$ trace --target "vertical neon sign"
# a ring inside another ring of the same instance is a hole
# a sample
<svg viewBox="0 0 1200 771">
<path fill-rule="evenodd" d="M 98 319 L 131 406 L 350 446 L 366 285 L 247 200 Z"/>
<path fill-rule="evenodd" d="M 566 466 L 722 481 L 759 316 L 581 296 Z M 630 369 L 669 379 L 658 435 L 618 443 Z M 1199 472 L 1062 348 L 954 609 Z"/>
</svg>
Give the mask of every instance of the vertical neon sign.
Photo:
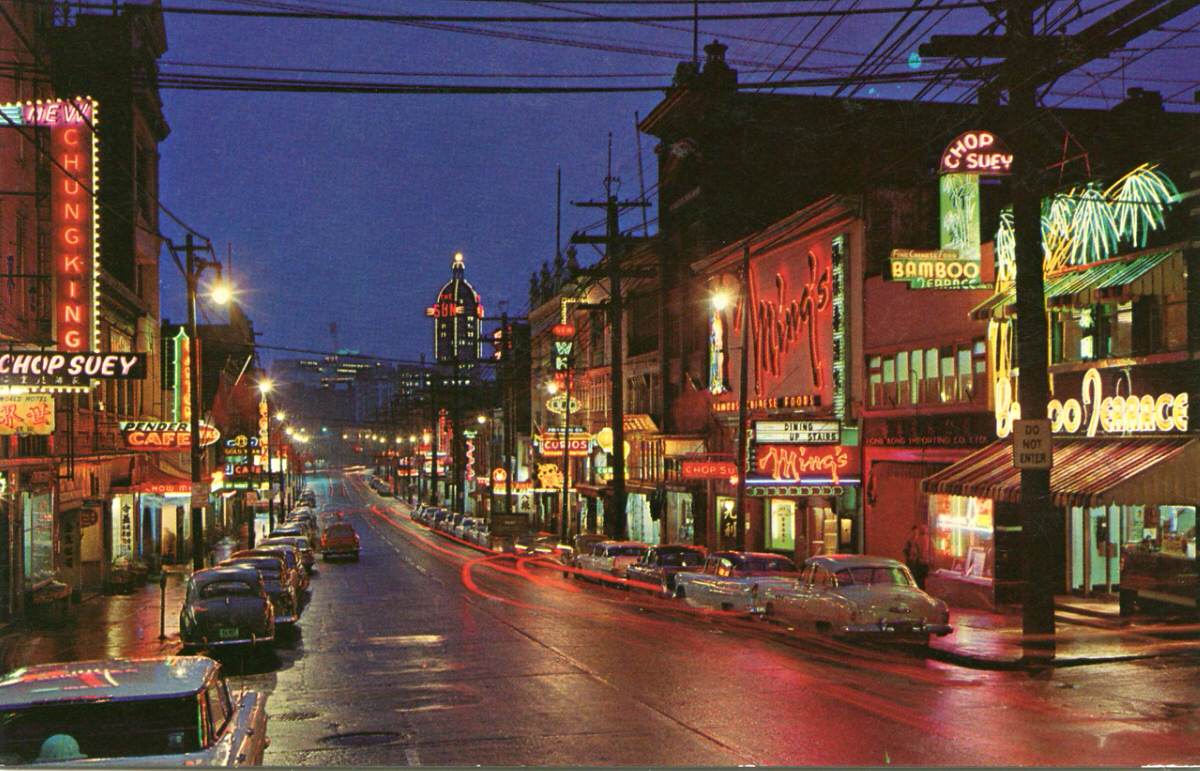
<svg viewBox="0 0 1200 771">
<path fill-rule="evenodd" d="M 51 192 L 52 258 L 54 262 L 54 337 L 58 349 L 66 351 L 99 350 L 96 275 L 98 241 L 96 151 L 93 130 L 96 119 L 96 102 L 85 98 L 67 101 L 39 102 L 25 105 L 22 111 L 25 124 L 49 127 L 53 162 L 51 168 Z"/>
</svg>

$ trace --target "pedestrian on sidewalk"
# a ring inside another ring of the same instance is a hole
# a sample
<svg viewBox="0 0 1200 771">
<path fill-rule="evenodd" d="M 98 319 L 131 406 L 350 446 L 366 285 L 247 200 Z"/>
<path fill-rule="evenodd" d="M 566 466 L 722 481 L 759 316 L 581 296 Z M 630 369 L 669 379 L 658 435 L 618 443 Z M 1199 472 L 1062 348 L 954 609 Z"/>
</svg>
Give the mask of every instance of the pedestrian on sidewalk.
<svg viewBox="0 0 1200 771">
<path fill-rule="evenodd" d="M 929 537 L 925 525 L 913 525 L 909 538 L 904 547 L 904 560 L 919 588 L 924 590 L 926 580 L 929 570 Z"/>
</svg>

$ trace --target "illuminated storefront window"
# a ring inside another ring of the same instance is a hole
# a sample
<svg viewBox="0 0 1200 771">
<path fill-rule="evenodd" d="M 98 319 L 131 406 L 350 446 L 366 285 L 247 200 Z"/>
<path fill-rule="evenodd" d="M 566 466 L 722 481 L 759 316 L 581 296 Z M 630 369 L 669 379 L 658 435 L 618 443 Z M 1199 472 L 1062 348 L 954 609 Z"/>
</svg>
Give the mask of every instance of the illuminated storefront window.
<svg viewBox="0 0 1200 771">
<path fill-rule="evenodd" d="M 929 510 L 933 543 L 934 569 L 945 569 L 968 577 L 991 578 L 993 574 L 994 556 L 993 501 L 989 499 L 954 495 L 936 494 L 929 496 Z"/>
<path fill-rule="evenodd" d="M 769 524 L 767 536 L 767 546 L 768 550 L 795 551 L 795 531 L 796 501 L 792 499 L 769 499 Z"/>
<path fill-rule="evenodd" d="M 53 578 L 53 510 L 52 499 L 50 493 L 34 494 L 23 492 L 21 498 L 24 529 L 24 575 L 27 589 L 31 589 L 39 583 Z"/>
</svg>

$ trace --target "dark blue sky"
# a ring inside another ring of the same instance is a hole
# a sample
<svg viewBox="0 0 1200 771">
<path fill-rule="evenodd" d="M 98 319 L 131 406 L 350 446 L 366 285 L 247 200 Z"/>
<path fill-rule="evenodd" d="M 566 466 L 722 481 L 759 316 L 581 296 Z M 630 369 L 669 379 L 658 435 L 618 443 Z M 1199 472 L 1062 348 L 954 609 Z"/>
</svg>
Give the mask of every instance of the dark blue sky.
<svg viewBox="0 0 1200 771">
<path fill-rule="evenodd" d="M 161 200 L 212 241 L 220 254 L 232 243 L 235 279 L 264 344 L 331 349 L 329 323 L 337 322 L 339 345 L 381 355 L 412 358 L 431 349 L 431 322 L 423 312 L 446 279 L 454 251 L 465 253 L 468 276 L 491 314 L 505 298 L 512 314 L 526 309 L 529 273 L 554 256 L 555 167 L 563 166 L 564 202 L 601 196 L 608 131 L 614 133 L 614 166 L 626 196 L 638 193 L 634 110 L 644 115 L 660 100 L 657 94 L 499 96 L 266 94 L 165 90 L 162 94 L 172 133 L 161 147 Z M 438 31 L 391 24 L 166 15 L 169 50 L 162 63 L 164 72 L 219 72 L 184 65 L 205 64 L 432 72 L 627 74 L 607 82 L 650 84 L 669 82 L 677 61 L 691 53 L 688 25 L 489 25 L 586 44 L 637 47 L 680 56 L 639 55 Z M 874 46 L 896 16 L 855 16 L 841 24 L 813 18 L 702 23 L 702 43 L 720 36 L 744 81 L 762 79 L 791 52 L 788 70 L 810 46 L 816 46 L 792 77 L 844 72 Z M 1194 64 L 1172 68 L 1167 61 L 1192 62 L 1186 48 L 1127 52 L 1128 70 L 1091 86 L 1083 74 L 1060 82 L 1046 101 L 1054 105 L 1081 87 L 1092 97 L 1079 106 L 1111 106 L 1130 84 L 1156 88 L 1180 102 L 1189 100 L 1197 79 Z M 392 13 L 543 14 L 604 10 L 592 7 L 442 0 L 438 2 L 309 2 L 285 5 Z M 905 68 L 910 54 L 933 31 L 977 31 L 987 18 L 978 9 L 957 11 L 946 21 L 931 14 L 889 58 L 890 69 Z M 1196 45 L 1200 14 L 1195 9 L 1169 26 L 1185 33 L 1153 33 L 1136 44 Z M 183 283 L 176 270 L 163 259 L 163 315 L 183 319 Z M 824 2 L 707 6 L 708 14 L 824 7 Z M 597 213 L 564 205 L 564 234 L 597 220 Z M 689 5 L 609 7 L 619 13 L 687 13 Z M 653 139 L 642 137 L 647 186 L 655 182 Z M 480 83 L 484 80 L 371 76 L 376 81 Z M 190 6 L 246 8 L 280 3 L 189 1 Z M 903 97 L 910 87 L 881 86 L 859 95 Z M 1123 62 L 1117 57 L 1087 68 L 1100 76 Z M 177 241 L 183 232 L 164 218 L 162 230 Z M 321 77 L 294 73 L 255 73 L 283 77 Z M 868 0 L 863 5 L 898 5 L 887 0 Z M 551 82 L 520 77 L 507 83 Z M 221 69 L 222 76 L 251 74 Z M 596 257 L 586 246 L 584 263 Z"/>
</svg>

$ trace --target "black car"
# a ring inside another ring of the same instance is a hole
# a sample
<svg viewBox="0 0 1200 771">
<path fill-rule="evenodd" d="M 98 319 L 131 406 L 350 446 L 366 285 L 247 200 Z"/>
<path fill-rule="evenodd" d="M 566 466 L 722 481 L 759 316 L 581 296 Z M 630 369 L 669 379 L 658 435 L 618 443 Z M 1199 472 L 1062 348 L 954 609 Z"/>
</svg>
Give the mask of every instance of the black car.
<svg viewBox="0 0 1200 771">
<path fill-rule="evenodd" d="M 639 582 L 647 588 L 651 585 L 670 597 L 674 593 L 676 575 L 681 572 L 695 572 L 703 570 L 707 551 L 701 546 L 679 544 L 671 545 L 652 546 L 638 561 L 626 567 L 626 579 Z"/>
<path fill-rule="evenodd" d="M 180 636 L 185 650 L 207 650 L 236 646 L 256 646 L 271 645 L 275 635 L 275 619 L 272 605 L 262 578 L 253 566 L 227 566 L 196 571 L 188 580 L 184 603 L 180 615 Z"/>
</svg>

